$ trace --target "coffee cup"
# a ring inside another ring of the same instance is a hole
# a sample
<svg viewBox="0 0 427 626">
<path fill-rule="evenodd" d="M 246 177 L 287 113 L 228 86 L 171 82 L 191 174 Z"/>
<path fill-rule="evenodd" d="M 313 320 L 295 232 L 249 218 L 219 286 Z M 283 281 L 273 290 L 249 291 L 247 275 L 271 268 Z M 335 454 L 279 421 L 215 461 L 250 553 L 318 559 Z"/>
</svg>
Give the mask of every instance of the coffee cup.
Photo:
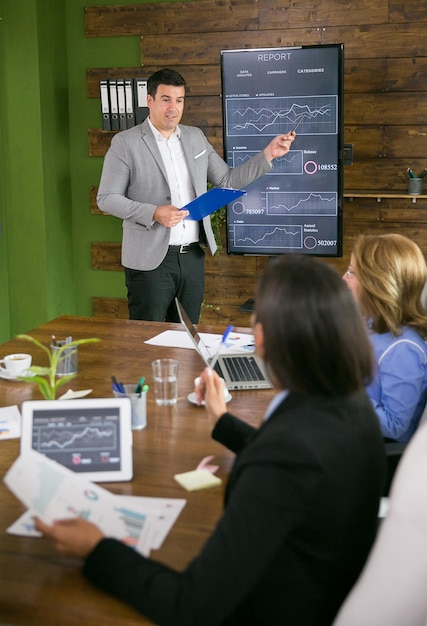
<svg viewBox="0 0 427 626">
<path fill-rule="evenodd" d="M 5 372 L 12 377 L 16 377 L 25 374 L 30 367 L 31 367 L 32 357 L 30 354 L 20 353 L 15 353 L 7 355 L 2 359 L 0 361 L 0 371 Z"/>
</svg>

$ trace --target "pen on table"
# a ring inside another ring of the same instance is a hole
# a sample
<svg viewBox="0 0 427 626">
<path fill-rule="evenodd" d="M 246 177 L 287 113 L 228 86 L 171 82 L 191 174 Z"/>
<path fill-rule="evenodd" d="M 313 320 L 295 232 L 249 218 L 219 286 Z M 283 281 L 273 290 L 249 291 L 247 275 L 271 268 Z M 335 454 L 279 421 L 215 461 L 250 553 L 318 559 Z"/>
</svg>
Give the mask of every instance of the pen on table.
<svg viewBox="0 0 427 626">
<path fill-rule="evenodd" d="M 216 352 L 214 356 L 209 364 L 209 368 L 213 370 L 215 366 L 220 355 L 221 350 L 230 333 L 233 329 L 233 325 L 229 325 L 225 331 L 223 335 L 220 343 Z"/>
<path fill-rule="evenodd" d="M 407 171 L 408 175 L 410 178 L 414 178 L 415 177 L 413 172 L 408 166 Z"/>
<path fill-rule="evenodd" d="M 125 393 L 125 388 L 124 390 L 123 384 L 118 382 L 115 376 L 111 376 L 111 378 L 113 385 L 113 390 L 119 393 Z"/>
</svg>

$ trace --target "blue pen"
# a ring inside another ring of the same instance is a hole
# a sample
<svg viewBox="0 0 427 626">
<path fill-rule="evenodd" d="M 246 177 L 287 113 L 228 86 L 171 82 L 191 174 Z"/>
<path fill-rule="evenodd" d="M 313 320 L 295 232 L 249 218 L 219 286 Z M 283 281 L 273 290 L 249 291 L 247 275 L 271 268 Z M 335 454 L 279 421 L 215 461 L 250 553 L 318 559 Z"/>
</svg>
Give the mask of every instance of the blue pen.
<svg viewBox="0 0 427 626">
<path fill-rule="evenodd" d="M 220 343 L 216 352 L 214 356 L 209 364 L 209 367 L 213 370 L 216 364 L 223 346 L 225 343 L 230 333 L 233 329 L 233 325 L 229 325 L 225 331 L 223 335 Z"/>
<path fill-rule="evenodd" d="M 113 390 L 119 393 L 125 393 L 125 388 L 124 390 L 123 384 L 118 382 L 115 376 L 111 376 L 112 381 L 113 385 Z"/>
</svg>

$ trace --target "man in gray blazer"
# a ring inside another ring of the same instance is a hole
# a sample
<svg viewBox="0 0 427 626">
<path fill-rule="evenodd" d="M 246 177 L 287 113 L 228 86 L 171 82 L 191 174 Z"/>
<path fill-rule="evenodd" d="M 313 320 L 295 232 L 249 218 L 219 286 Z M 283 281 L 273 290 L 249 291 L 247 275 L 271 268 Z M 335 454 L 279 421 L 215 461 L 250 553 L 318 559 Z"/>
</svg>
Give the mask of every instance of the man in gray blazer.
<svg viewBox="0 0 427 626">
<path fill-rule="evenodd" d="M 190 212 L 179 209 L 206 191 L 208 182 L 217 187 L 241 188 L 270 171 L 272 161 L 288 152 L 296 132 L 275 137 L 261 152 L 239 167 L 232 169 L 220 158 L 199 128 L 179 125 L 184 110 L 185 80 L 177 71 L 163 69 L 150 76 L 147 85 L 147 105 L 150 112 L 149 117 L 141 124 L 115 135 L 105 158 L 97 198 L 99 209 L 123 220 L 122 261 L 125 271 L 130 319 L 179 322 L 174 300 L 178 296 L 193 323 L 198 323 L 204 292 L 204 252 L 198 243 L 207 244 L 212 254 L 216 252 L 216 245 L 209 216 L 199 222 L 186 218 Z"/>
</svg>

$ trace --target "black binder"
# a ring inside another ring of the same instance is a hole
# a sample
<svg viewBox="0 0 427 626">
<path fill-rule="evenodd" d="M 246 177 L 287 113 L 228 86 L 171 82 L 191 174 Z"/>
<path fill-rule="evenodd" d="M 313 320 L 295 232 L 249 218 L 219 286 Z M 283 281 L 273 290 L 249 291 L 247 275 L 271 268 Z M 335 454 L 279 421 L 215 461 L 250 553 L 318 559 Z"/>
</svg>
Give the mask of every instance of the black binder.
<svg viewBox="0 0 427 626">
<path fill-rule="evenodd" d="M 126 118 L 126 105 L 125 100 L 124 79 L 117 79 L 117 94 L 118 102 L 119 124 L 119 129 L 124 131 L 127 127 Z"/>
<path fill-rule="evenodd" d="M 147 79 L 139 78 L 133 79 L 134 89 L 134 104 L 135 124 L 140 124 L 147 118 L 149 114 L 149 110 L 147 106 Z"/>
<path fill-rule="evenodd" d="M 131 128 L 131 127 L 135 126 L 134 104 L 133 83 L 132 79 L 125 79 L 125 98 L 126 116 L 126 120 L 127 128 Z"/>
<path fill-rule="evenodd" d="M 107 80 L 100 80 L 100 91 L 101 107 L 103 126 L 103 130 L 111 130 L 110 107 L 109 101 L 108 84 Z"/>
<path fill-rule="evenodd" d="M 117 88 L 115 79 L 111 79 L 108 81 L 109 85 L 110 103 L 111 125 L 111 130 L 119 130 L 118 102 L 117 95 Z"/>
</svg>

